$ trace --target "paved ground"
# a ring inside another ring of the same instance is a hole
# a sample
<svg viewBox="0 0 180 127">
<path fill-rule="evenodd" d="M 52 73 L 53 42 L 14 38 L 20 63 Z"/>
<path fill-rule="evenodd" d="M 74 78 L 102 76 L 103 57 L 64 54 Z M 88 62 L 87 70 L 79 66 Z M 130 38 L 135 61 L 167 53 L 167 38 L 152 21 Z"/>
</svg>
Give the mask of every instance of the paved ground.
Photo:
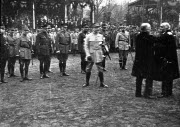
<svg viewBox="0 0 180 127">
<path fill-rule="evenodd" d="M 70 55 L 67 67 L 67 72 L 71 75 L 68 77 L 60 77 L 59 75 L 58 62 L 56 58 L 53 58 L 51 68 L 54 73 L 50 73 L 51 79 L 40 79 L 39 76 L 39 68 L 38 70 L 39 63 L 36 58 L 34 61 L 34 66 L 30 65 L 30 76 L 34 79 L 31 81 L 27 81 L 24 83 L 19 82 L 20 77 L 6 79 L 10 82 L 7 84 L 0 84 L 0 127 L 180 127 L 180 80 L 174 80 L 174 88 L 173 90 L 174 96 L 169 98 L 154 99 L 136 98 L 135 96 L 135 78 L 131 76 L 132 63 L 131 56 L 129 55 L 127 68 L 129 69 L 125 71 L 120 70 L 118 64 L 118 58 L 117 54 L 111 54 L 112 61 L 107 60 L 107 68 L 108 72 L 105 72 L 105 83 L 109 85 L 109 88 L 99 88 L 99 82 L 95 85 L 97 72 L 95 66 L 93 72 L 90 82 L 91 86 L 86 88 L 82 88 L 82 85 L 85 81 L 85 75 L 80 73 L 80 59 L 79 55 L 75 56 Z M 154 89 L 153 93 L 156 95 L 161 92 L 161 86 L 160 82 L 154 82 Z M 16 74 L 19 75 L 18 63 L 17 61 L 16 68 Z M 179 55 L 180 57 L 180 51 L 178 51 Z"/>
</svg>

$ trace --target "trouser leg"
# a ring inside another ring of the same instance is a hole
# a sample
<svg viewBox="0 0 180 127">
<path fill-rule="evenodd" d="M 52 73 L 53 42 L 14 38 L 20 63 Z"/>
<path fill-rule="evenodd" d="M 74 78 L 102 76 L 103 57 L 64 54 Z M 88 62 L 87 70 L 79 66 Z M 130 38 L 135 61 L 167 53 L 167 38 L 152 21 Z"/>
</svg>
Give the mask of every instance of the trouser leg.
<svg viewBox="0 0 180 127">
<path fill-rule="evenodd" d="M 6 64 L 6 60 L 1 59 L 1 65 L 0 63 L 1 67 L 0 65 L 1 69 L 0 68 L 1 71 L 1 82 L 6 82 L 4 79 L 5 70 Z"/>
<path fill-rule="evenodd" d="M 91 77 L 91 72 L 86 72 L 86 85 L 89 85 L 90 75 Z"/>
<path fill-rule="evenodd" d="M 9 75 L 11 75 L 11 71 L 12 73 L 11 68 L 11 58 L 9 58 L 8 61 L 8 66 L 7 64 L 8 70 Z"/>
<path fill-rule="evenodd" d="M 29 68 L 30 60 L 26 60 L 25 65 L 25 78 L 28 79 L 29 79 L 28 76 L 28 72 Z"/>
<path fill-rule="evenodd" d="M 44 68 L 43 69 L 44 61 L 42 60 L 40 60 L 40 74 L 43 74 Z"/>
<path fill-rule="evenodd" d="M 122 58 L 123 56 L 123 64 L 122 69 L 126 69 L 126 65 L 127 61 L 128 51 L 124 50 L 123 53 Z"/>
<path fill-rule="evenodd" d="M 146 79 L 146 83 L 144 92 L 144 96 L 147 97 L 151 96 L 152 94 L 152 90 L 153 80 L 149 79 Z"/>
<path fill-rule="evenodd" d="M 167 81 L 162 81 L 162 87 L 161 85 L 162 93 L 160 93 L 164 96 L 167 96 Z"/>
<path fill-rule="evenodd" d="M 171 96 L 173 92 L 172 93 L 173 85 L 173 81 L 171 79 L 169 82 L 168 80 L 167 87 L 167 95 L 170 96 Z"/>
<path fill-rule="evenodd" d="M 22 80 L 24 79 L 24 60 L 21 59 L 20 62 L 20 72 Z"/>
<path fill-rule="evenodd" d="M 123 66 L 123 55 L 122 57 L 123 51 L 121 50 L 119 50 L 119 62 L 120 70 Z"/>
<path fill-rule="evenodd" d="M 135 96 L 137 97 L 141 97 L 143 95 L 141 94 L 142 88 L 142 84 L 143 78 L 141 77 L 137 77 L 136 80 L 136 87 Z"/>
<path fill-rule="evenodd" d="M 86 53 L 81 53 L 81 71 L 85 71 L 84 72 L 86 71 L 86 67 L 87 63 L 85 60 L 86 55 L 84 54 Z"/>
<path fill-rule="evenodd" d="M 105 70 L 105 58 L 104 56 L 102 63 L 102 66 Z"/>
<path fill-rule="evenodd" d="M 12 75 L 14 75 L 14 71 L 16 60 L 15 56 L 12 61 Z"/>
</svg>

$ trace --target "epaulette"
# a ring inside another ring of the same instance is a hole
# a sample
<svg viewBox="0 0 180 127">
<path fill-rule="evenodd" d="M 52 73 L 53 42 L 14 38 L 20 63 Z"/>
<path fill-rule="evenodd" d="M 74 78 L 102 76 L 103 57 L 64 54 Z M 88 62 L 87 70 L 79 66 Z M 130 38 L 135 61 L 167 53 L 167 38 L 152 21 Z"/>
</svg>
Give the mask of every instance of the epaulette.
<svg viewBox="0 0 180 127">
<path fill-rule="evenodd" d="M 172 32 L 167 32 L 168 35 L 173 35 Z"/>
</svg>

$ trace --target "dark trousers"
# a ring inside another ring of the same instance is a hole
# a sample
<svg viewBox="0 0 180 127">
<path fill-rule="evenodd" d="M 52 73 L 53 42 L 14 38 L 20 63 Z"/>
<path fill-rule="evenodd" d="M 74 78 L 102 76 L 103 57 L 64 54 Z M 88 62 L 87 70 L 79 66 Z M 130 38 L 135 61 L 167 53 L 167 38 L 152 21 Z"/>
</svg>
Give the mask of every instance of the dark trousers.
<svg viewBox="0 0 180 127">
<path fill-rule="evenodd" d="M 86 54 L 84 53 L 80 53 L 81 59 L 81 69 L 82 71 L 86 71 L 86 69 L 87 61 L 85 60 Z"/>
<path fill-rule="evenodd" d="M 59 61 L 59 66 L 60 72 L 65 73 L 66 71 L 66 62 L 68 58 L 68 54 L 66 53 L 60 53 L 60 55 L 59 53 L 57 57 Z"/>
<path fill-rule="evenodd" d="M 128 54 L 128 50 L 119 50 L 119 62 L 120 68 L 125 68 L 127 60 Z"/>
<path fill-rule="evenodd" d="M 50 56 L 47 62 L 47 71 L 49 71 L 50 70 L 51 58 Z"/>
<path fill-rule="evenodd" d="M 149 79 L 146 79 L 146 83 L 144 92 L 144 96 L 147 97 L 152 95 L 152 90 L 153 80 Z M 140 76 L 136 78 L 136 89 L 135 96 L 138 97 L 143 95 L 141 93 L 142 89 L 142 85 L 143 77 Z"/>
<path fill-rule="evenodd" d="M 106 57 L 104 57 L 102 62 L 102 66 L 105 70 L 105 61 Z"/>
<path fill-rule="evenodd" d="M 21 77 L 24 78 L 24 69 L 25 71 L 25 78 L 29 77 L 28 76 L 28 72 L 30 63 L 30 59 L 21 59 L 19 60 L 20 64 L 20 69 Z"/>
<path fill-rule="evenodd" d="M 172 94 L 173 84 L 173 80 L 164 80 L 166 81 L 162 81 L 162 95 L 167 96 L 171 96 Z"/>
<path fill-rule="evenodd" d="M 4 76 L 5 72 L 6 62 L 7 60 L 3 58 L 0 58 L 1 62 L 0 60 L 0 65 L 1 77 L 1 81 L 5 80 L 4 79 Z"/>
<path fill-rule="evenodd" d="M 16 57 L 9 57 L 8 60 L 8 71 L 10 75 L 14 75 L 14 71 L 16 59 Z"/>
</svg>

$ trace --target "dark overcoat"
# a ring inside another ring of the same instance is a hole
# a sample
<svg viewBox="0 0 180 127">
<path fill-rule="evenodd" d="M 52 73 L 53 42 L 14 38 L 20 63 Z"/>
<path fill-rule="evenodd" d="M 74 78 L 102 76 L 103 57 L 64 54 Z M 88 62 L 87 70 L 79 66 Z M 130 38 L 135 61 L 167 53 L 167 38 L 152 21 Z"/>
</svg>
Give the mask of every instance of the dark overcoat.
<svg viewBox="0 0 180 127">
<path fill-rule="evenodd" d="M 171 80 L 179 78 L 179 72 L 178 61 L 177 52 L 176 41 L 173 35 L 170 31 L 166 31 L 166 32 L 162 34 L 158 37 L 157 38 L 157 43 L 155 45 L 155 56 L 156 68 L 154 73 L 156 74 L 156 78 L 155 76 L 154 79 L 160 81 L 167 80 Z"/>
<path fill-rule="evenodd" d="M 42 59 L 40 58 L 45 56 L 48 57 L 50 56 L 49 44 L 49 40 L 47 32 L 44 31 L 40 33 L 36 36 L 36 41 L 35 45 L 38 53 L 38 59 Z"/>
<path fill-rule="evenodd" d="M 84 40 L 86 36 L 83 32 L 81 32 L 78 37 L 78 49 L 80 53 L 85 53 L 84 48 Z"/>
<path fill-rule="evenodd" d="M 137 35 L 136 42 L 135 58 L 132 70 L 132 76 L 139 77 L 148 78 L 153 79 L 154 61 L 154 49 L 153 47 L 155 38 L 151 35 L 148 34 L 150 33 L 145 32 L 141 32 L 141 33 Z"/>
<path fill-rule="evenodd" d="M 70 49 L 71 38 L 69 33 L 68 32 L 62 33 L 64 32 L 61 32 L 57 34 L 56 39 L 56 43 L 55 41 L 56 45 L 56 50 L 59 51 L 61 52 L 59 53 L 67 54 L 68 54 L 68 53 Z"/>
<path fill-rule="evenodd" d="M 5 60 L 3 59 L 7 60 L 8 58 L 8 45 L 6 43 L 6 38 L 2 35 L 4 34 L 0 33 L 0 56 L 1 60 Z"/>
</svg>

